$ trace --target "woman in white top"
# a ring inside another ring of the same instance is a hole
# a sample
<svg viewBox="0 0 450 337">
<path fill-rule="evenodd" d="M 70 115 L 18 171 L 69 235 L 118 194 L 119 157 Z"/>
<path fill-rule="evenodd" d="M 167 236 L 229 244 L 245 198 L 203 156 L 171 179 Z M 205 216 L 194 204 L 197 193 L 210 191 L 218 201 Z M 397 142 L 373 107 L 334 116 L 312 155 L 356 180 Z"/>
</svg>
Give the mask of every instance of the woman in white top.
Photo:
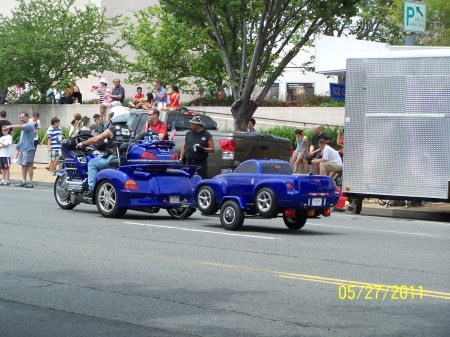
<svg viewBox="0 0 450 337">
<path fill-rule="evenodd" d="M 297 143 L 297 147 L 295 150 L 291 159 L 291 164 L 293 168 L 293 172 L 295 173 L 299 173 L 304 174 L 304 173 L 308 173 L 310 172 L 305 172 L 302 165 L 301 164 L 305 155 L 308 154 L 309 144 L 308 138 L 305 136 L 303 136 L 303 130 L 299 129 L 295 129 L 295 135 Z"/>
</svg>

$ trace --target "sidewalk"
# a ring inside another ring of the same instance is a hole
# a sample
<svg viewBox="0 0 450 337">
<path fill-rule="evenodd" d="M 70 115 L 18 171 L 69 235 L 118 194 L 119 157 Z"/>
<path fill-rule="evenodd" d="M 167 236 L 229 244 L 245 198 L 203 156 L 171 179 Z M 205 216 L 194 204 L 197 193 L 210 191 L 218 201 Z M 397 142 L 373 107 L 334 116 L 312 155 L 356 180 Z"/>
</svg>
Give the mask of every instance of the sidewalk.
<svg viewBox="0 0 450 337">
<path fill-rule="evenodd" d="M 52 187 L 56 178 L 55 176 L 52 176 L 50 171 L 46 170 L 47 164 L 35 163 L 34 166 L 35 168 L 33 174 L 33 180 L 36 186 L 45 186 Z M 16 164 L 12 164 L 10 171 L 10 179 L 12 184 L 18 182 L 22 179 L 21 170 L 21 166 Z"/>
</svg>

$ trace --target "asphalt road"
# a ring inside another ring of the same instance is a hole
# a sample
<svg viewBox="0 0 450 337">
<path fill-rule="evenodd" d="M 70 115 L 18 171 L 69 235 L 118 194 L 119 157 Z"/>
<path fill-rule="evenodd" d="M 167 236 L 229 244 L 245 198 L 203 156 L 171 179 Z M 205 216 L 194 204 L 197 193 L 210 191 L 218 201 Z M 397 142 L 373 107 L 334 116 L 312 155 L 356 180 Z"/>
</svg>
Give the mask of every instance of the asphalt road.
<svg viewBox="0 0 450 337">
<path fill-rule="evenodd" d="M 100 217 L 95 206 L 82 205 L 69 212 L 56 207 L 51 189 L 19 189 L 11 187 L 0 189 L 0 337 L 31 336 L 265 336 L 449 336 L 450 327 L 450 223 L 383 218 L 335 213 L 329 218 L 313 219 L 300 231 L 289 231 L 280 219 L 246 219 L 242 231 L 228 232 L 221 228 L 218 217 L 204 217 L 197 212 L 189 220 L 175 221 L 164 211 L 155 215 L 128 211 L 123 219 L 107 219 Z M 410 291 L 396 291 L 395 286 L 402 286 L 415 290 L 413 299 Z"/>
</svg>

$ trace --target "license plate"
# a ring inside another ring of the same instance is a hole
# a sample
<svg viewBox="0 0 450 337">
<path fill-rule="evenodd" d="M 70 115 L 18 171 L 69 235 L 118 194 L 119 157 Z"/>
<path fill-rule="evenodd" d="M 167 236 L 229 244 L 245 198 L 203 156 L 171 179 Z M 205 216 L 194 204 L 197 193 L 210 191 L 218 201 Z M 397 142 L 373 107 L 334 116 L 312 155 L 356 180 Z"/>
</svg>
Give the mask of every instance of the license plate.
<svg viewBox="0 0 450 337">
<path fill-rule="evenodd" d="M 179 196 L 170 196 L 169 201 L 169 203 L 173 204 L 174 203 L 179 203 Z"/>
<path fill-rule="evenodd" d="M 322 198 L 312 198 L 311 201 L 311 206 L 321 206 L 322 204 Z"/>
</svg>

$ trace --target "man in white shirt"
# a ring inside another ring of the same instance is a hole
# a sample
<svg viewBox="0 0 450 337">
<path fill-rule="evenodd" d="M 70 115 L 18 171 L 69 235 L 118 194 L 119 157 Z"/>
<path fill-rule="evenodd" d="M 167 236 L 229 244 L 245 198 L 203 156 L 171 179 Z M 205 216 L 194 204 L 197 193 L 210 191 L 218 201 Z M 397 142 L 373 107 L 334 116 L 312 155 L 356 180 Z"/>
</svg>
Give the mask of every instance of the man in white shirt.
<svg viewBox="0 0 450 337">
<path fill-rule="evenodd" d="M 322 159 L 313 159 L 312 162 L 313 163 L 319 164 L 319 175 L 328 175 L 333 176 L 337 173 L 342 172 L 343 167 L 343 163 L 338 151 L 334 150 L 333 148 L 326 144 L 326 139 L 319 139 L 318 144 L 322 154 Z"/>
</svg>

